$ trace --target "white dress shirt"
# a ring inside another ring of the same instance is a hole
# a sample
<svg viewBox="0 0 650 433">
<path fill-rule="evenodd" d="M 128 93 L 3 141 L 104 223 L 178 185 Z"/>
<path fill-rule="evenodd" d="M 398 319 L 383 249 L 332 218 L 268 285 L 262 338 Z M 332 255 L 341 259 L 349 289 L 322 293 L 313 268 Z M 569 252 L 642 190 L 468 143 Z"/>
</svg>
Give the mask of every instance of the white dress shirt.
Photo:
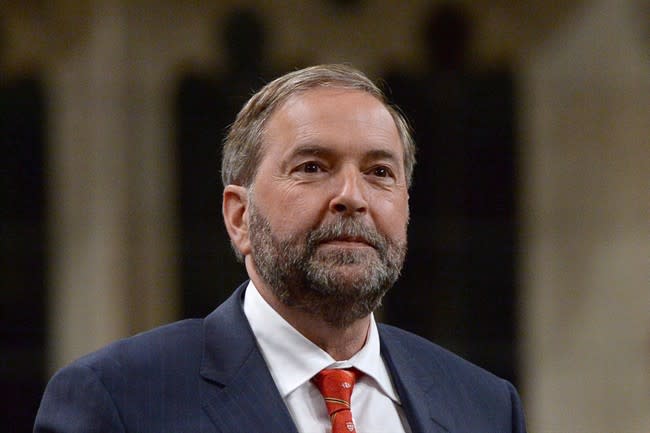
<svg viewBox="0 0 650 433">
<path fill-rule="evenodd" d="M 300 433 L 326 433 L 331 431 L 331 424 L 322 395 L 310 379 L 324 368 L 343 368 L 354 367 L 364 373 L 354 387 L 351 400 L 351 409 L 358 433 L 406 433 L 410 432 L 399 398 L 392 383 L 386 366 L 380 355 L 380 343 L 376 323 L 372 315 L 366 343 L 361 350 L 347 361 L 335 361 L 332 357 L 301 334 L 277 313 L 262 297 L 251 281 L 246 290 L 244 302 L 244 312 L 249 322 L 263 356 L 278 389 Z"/>
</svg>

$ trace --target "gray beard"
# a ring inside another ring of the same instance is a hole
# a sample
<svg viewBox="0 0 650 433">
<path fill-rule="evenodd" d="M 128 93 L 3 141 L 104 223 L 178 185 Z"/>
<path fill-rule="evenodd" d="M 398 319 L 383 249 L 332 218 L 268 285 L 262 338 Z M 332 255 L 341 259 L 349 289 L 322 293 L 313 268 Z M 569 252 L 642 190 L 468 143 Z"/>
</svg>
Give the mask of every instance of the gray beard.
<svg viewBox="0 0 650 433">
<path fill-rule="evenodd" d="M 284 304 L 320 318 L 333 327 L 342 328 L 369 314 L 381 305 L 382 298 L 399 277 L 406 253 L 406 242 L 398 243 L 380 234 L 354 217 L 342 217 L 334 223 L 314 229 L 305 235 L 293 235 L 285 239 L 278 239 L 273 234 L 268 220 L 260 213 L 251 200 L 249 204 L 249 231 L 252 248 L 252 259 L 259 274 L 276 297 Z M 321 243 L 342 237 L 360 237 L 375 249 L 319 251 Z M 351 271 L 349 265 L 357 268 Z"/>
</svg>

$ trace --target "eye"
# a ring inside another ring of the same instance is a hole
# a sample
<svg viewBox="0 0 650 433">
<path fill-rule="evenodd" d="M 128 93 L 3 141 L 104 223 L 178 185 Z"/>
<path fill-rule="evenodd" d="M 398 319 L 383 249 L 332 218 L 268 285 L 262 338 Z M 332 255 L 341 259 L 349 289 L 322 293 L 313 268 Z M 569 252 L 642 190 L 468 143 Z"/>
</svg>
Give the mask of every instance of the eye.
<svg viewBox="0 0 650 433">
<path fill-rule="evenodd" d="M 324 170 L 323 166 L 319 163 L 314 161 L 309 161 L 299 165 L 296 169 L 297 172 L 308 173 L 318 173 L 324 171 Z"/>
<path fill-rule="evenodd" d="M 377 166 L 370 169 L 369 172 L 371 175 L 382 178 L 393 177 L 392 171 L 388 167 L 384 166 Z"/>
<path fill-rule="evenodd" d="M 312 162 L 308 162 L 308 163 L 303 164 L 302 170 L 305 172 L 310 173 L 314 173 L 320 171 L 320 166 L 316 163 Z"/>
</svg>

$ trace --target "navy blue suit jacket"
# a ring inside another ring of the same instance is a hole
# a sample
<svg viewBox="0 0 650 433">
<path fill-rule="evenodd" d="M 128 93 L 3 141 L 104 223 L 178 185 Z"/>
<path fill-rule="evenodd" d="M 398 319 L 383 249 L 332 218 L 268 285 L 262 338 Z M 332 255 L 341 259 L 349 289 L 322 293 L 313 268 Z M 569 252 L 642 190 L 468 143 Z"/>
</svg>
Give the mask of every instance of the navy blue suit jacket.
<svg viewBox="0 0 650 433">
<path fill-rule="evenodd" d="M 121 340 L 76 361 L 59 371 L 50 381 L 45 391 L 36 419 L 34 431 L 38 433 L 137 433 L 298 433 L 258 348 L 242 308 L 244 284 L 223 304 L 205 318 L 181 321 Z M 523 433 L 525 429 L 520 401 L 512 385 L 422 338 L 390 326 L 379 325 L 381 352 L 388 366 L 413 433 Z"/>
</svg>

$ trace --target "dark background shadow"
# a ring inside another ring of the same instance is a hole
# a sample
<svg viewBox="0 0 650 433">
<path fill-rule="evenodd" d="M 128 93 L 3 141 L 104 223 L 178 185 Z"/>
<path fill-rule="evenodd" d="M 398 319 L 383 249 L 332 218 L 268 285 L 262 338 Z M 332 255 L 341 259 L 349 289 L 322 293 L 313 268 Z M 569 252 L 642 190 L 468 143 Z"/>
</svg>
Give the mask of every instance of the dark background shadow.
<svg viewBox="0 0 650 433">
<path fill-rule="evenodd" d="M 474 30 L 470 14 L 456 3 L 435 5 L 420 24 L 427 49 L 427 71 L 416 73 L 390 68 L 385 75 L 389 93 L 413 123 L 418 150 L 411 197 L 411 221 L 409 229 L 409 252 L 402 277 L 385 302 L 386 320 L 437 342 L 503 377 L 516 381 L 515 336 L 515 311 L 516 289 L 515 262 L 516 250 L 515 129 L 513 77 L 508 68 L 485 70 L 471 65 L 469 55 Z"/>
<path fill-rule="evenodd" d="M 0 431 L 20 432 L 31 431 L 37 407 L 45 385 L 46 333 L 46 278 L 47 268 L 45 164 L 46 157 L 45 132 L 46 117 L 45 112 L 46 101 L 42 81 L 37 73 L 14 78 L 3 76 L 0 87 L 0 212 L 0 387 L 4 393 L 3 410 L 4 415 L 0 419 Z"/>
</svg>

